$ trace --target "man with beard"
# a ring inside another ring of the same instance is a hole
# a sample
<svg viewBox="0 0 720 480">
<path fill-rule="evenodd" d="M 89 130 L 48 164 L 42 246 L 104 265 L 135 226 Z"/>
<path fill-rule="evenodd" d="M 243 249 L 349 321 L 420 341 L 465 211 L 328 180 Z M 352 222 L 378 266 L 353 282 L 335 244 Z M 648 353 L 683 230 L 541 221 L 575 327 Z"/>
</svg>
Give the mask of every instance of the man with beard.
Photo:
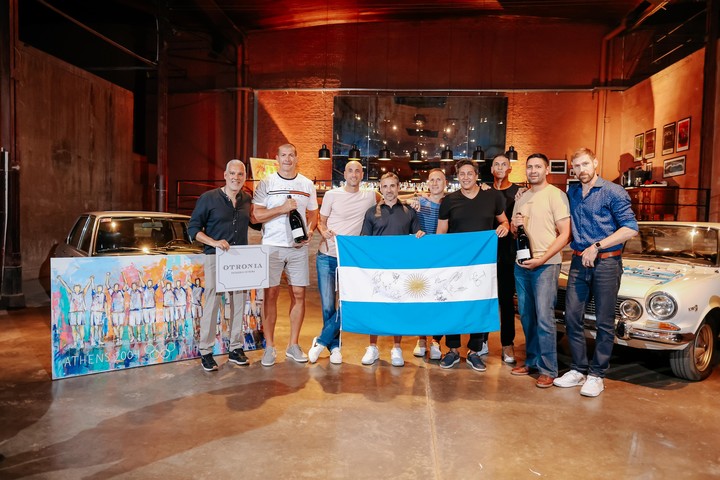
<svg viewBox="0 0 720 480">
<path fill-rule="evenodd" d="M 513 212 L 512 225 L 513 233 L 517 232 L 518 227 L 523 226 L 530 240 L 531 258 L 515 264 L 514 270 L 520 316 L 526 340 L 526 364 L 512 369 L 512 375 L 527 375 L 535 371 L 540 372 L 535 385 L 540 388 L 550 388 L 558 374 L 557 357 L 557 339 L 554 312 L 558 281 L 562 259 L 561 250 L 570 240 L 570 215 L 567 197 L 564 192 L 547 182 L 549 171 L 549 161 L 544 154 L 536 153 L 529 156 L 526 163 L 526 174 L 530 189 L 516 202 Z"/>
<path fill-rule="evenodd" d="M 231 245 L 248 245 L 248 229 L 251 212 L 251 196 L 242 190 L 246 179 L 245 165 L 239 160 L 235 159 L 228 162 L 224 174 L 225 186 L 204 193 L 198 200 L 188 225 L 188 232 L 190 237 L 204 244 L 205 263 L 205 286 L 206 304 L 202 312 L 200 323 L 199 345 L 202 366 L 205 371 L 217 371 L 218 367 L 213 357 L 213 352 L 216 339 L 216 320 L 220 309 L 221 295 L 216 292 L 216 248 L 227 251 Z M 248 360 L 243 351 L 242 315 L 245 302 L 245 291 L 228 292 L 232 297 L 232 319 L 228 360 L 238 365 L 248 365 Z"/>
<path fill-rule="evenodd" d="M 597 172 L 598 161 L 593 151 L 587 148 L 581 148 L 571 156 L 572 168 L 580 182 L 568 190 L 572 220 L 572 243 L 573 255 L 567 284 L 566 303 L 566 328 L 572 356 L 571 370 L 555 380 L 554 385 L 561 387 L 582 386 L 580 393 L 584 396 L 597 397 L 604 389 L 604 380 L 614 343 L 615 307 L 623 269 L 621 255 L 623 243 L 638 234 L 638 225 L 631 207 L 630 198 L 624 188 L 600 177 Z M 594 355 L 589 363 L 583 325 L 584 310 L 590 295 L 594 298 L 597 330 Z"/>
</svg>

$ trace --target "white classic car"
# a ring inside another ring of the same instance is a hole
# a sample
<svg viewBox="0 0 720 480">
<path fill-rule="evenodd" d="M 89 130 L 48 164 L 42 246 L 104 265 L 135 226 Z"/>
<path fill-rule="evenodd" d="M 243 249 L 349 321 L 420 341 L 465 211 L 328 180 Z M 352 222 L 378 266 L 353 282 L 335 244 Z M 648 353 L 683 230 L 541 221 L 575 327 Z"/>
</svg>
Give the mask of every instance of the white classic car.
<svg viewBox="0 0 720 480">
<path fill-rule="evenodd" d="M 713 354 L 720 327 L 720 266 L 718 262 L 720 223 L 650 222 L 639 222 L 639 234 L 625 244 L 623 252 L 623 274 L 616 307 L 616 343 L 636 348 L 669 351 L 671 370 L 678 377 L 695 381 L 705 379 L 711 372 L 714 360 Z M 570 262 L 565 262 L 561 271 L 556 309 L 557 330 L 564 333 L 565 291 Z M 585 332 L 587 337 L 595 337 L 594 301 L 590 300 L 585 311 Z"/>
</svg>

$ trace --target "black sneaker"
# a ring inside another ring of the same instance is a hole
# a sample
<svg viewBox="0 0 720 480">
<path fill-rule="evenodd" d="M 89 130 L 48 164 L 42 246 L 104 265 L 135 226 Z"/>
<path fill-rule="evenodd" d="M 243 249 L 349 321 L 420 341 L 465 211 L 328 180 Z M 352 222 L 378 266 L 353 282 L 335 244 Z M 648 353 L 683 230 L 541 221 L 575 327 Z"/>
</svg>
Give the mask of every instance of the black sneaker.
<svg viewBox="0 0 720 480">
<path fill-rule="evenodd" d="M 446 369 L 451 368 L 456 365 L 460 362 L 460 358 L 459 354 L 452 351 L 447 352 L 440 362 L 440 367 Z"/>
<path fill-rule="evenodd" d="M 248 365 L 248 360 L 241 347 L 232 351 L 228 355 L 228 360 L 238 365 Z"/>
<path fill-rule="evenodd" d="M 218 370 L 218 366 L 216 362 L 213 357 L 212 353 L 204 355 L 201 356 L 201 363 L 204 370 L 209 372 Z"/>
<path fill-rule="evenodd" d="M 468 366 L 477 371 L 483 372 L 487 369 L 479 353 L 475 352 L 467 355 L 466 362 Z"/>
</svg>

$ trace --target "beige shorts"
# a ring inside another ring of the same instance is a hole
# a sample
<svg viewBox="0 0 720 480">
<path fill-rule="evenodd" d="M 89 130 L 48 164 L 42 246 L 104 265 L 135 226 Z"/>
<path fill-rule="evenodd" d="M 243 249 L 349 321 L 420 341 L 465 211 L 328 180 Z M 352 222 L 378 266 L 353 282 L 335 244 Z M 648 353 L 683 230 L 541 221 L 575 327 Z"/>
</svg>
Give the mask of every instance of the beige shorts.
<svg viewBox="0 0 720 480">
<path fill-rule="evenodd" d="M 290 247 L 268 246 L 270 250 L 269 255 L 269 286 L 274 287 L 280 284 L 282 273 L 285 272 L 286 278 L 289 285 L 294 286 L 309 286 L 309 280 L 308 251 L 308 245 L 298 248 Z"/>
</svg>

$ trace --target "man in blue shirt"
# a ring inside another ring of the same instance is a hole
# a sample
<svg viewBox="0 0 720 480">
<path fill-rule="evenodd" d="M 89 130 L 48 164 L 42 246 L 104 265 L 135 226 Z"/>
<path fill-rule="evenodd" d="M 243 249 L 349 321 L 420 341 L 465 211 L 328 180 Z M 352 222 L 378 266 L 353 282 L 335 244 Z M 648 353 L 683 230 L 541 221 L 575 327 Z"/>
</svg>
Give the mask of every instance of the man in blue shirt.
<svg viewBox="0 0 720 480">
<path fill-rule="evenodd" d="M 226 166 L 224 177 L 226 182 L 224 186 L 207 192 L 200 196 L 191 217 L 188 227 L 188 232 L 191 238 L 204 244 L 205 262 L 205 284 L 206 306 L 203 310 L 200 325 L 200 339 L 199 346 L 202 366 L 205 371 L 215 371 L 219 368 L 213 357 L 213 350 L 216 339 L 215 320 L 218 315 L 220 304 L 220 295 L 216 293 L 215 282 L 216 270 L 215 252 L 216 248 L 226 251 L 233 245 L 247 245 L 252 200 L 249 194 L 241 190 L 247 177 L 244 164 L 239 160 L 231 160 Z M 245 300 L 243 291 L 232 292 L 232 325 L 230 335 L 230 350 L 228 360 L 239 365 L 248 365 L 248 360 L 243 351 L 242 317 Z"/>
<path fill-rule="evenodd" d="M 600 178 L 597 173 L 598 161 L 594 153 L 589 148 L 581 148 L 571 157 L 572 169 L 581 183 L 570 187 L 568 191 L 572 225 L 572 243 L 573 255 L 567 284 L 566 303 L 566 325 L 572 358 L 571 370 L 555 380 L 554 385 L 561 387 L 582 386 L 581 395 L 595 398 L 604 390 L 604 380 L 614 343 L 615 307 L 623 269 L 621 255 L 623 243 L 638 234 L 638 226 L 627 192 L 619 185 Z M 597 335 L 595 341 L 595 350 L 592 360 L 588 361 L 583 324 L 585 305 L 592 293 L 595 302 Z"/>
</svg>

